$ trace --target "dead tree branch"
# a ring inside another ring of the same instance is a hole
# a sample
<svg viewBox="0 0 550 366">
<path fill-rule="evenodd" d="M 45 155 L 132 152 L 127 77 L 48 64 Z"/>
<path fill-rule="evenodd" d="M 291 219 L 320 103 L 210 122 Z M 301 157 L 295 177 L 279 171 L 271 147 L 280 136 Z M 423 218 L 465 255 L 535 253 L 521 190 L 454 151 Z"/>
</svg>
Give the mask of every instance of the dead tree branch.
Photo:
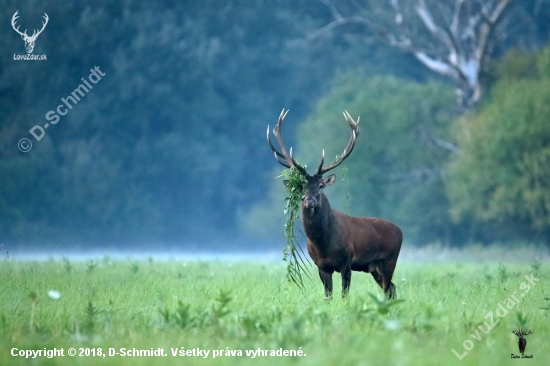
<svg viewBox="0 0 550 366">
<path fill-rule="evenodd" d="M 313 40 L 334 29 L 352 23 L 364 25 L 370 34 L 384 39 L 390 45 L 412 54 L 421 63 L 431 71 L 452 79 L 456 84 L 459 104 L 467 109 L 479 101 L 481 93 L 479 77 L 488 52 L 494 31 L 506 10 L 515 0 L 458 0 L 443 2 L 436 0 L 421 0 L 401 2 L 397 0 L 387 0 L 382 8 L 378 0 L 369 0 L 363 6 L 352 0 L 345 8 L 340 1 L 318 0 L 330 9 L 333 20 L 310 34 L 308 38 Z"/>
</svg>

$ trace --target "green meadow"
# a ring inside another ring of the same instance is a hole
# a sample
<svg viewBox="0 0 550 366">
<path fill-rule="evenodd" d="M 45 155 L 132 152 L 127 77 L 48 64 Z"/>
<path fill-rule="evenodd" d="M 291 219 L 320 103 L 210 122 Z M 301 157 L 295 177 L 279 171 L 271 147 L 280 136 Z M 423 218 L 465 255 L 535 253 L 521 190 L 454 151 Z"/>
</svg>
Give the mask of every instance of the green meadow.
<svg viewBox="0 0 550 366">
<path fill-rule="evenodd" d="M 397 287 L 399 301 L 388 302 L 369 274 L 353 272 L 350 296 L 344 300 L 340 296 L 340 278 L 335 274 L 335 297 L 330 301 L 324 300 L 322 287 L 314 267 L 303 292 L 285 279 L 285 262 L 263 263 L 244 262 L 155 260 L 144 261 L 116 260 L 105 258 L 92 261 L 49 260 L 45 261 L 23 261 L 6 258 L 0 262 L 0 365 L 308 365 L 547 365 L 550 358 L 550 266 L 549 262 L 501 263 L 491 261 L 477 263 L 453 261 L 416 263 L 409 261 L 398 264 L 393 281 Z M 524 359 L 518 351 L 518 337 L 511 332 L 518 327 L 529 331 Z M 73 357 L 68 354 L 71 348 L 77 353 Z M 51 357 L 54 349 L 58 349 L 56 357 Z"/>
</svg>

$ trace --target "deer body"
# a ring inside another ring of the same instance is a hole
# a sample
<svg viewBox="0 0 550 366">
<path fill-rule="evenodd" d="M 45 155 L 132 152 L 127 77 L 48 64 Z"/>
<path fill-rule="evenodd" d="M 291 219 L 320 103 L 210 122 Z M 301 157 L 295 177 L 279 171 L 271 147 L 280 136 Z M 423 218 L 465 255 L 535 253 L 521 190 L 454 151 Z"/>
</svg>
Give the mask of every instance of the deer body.
<svg viewBox="0 0 550 366">
<path fill-rule="evenodd" d="M 325 290 L 325 296 L 329 299 L 332 295 L 332 272 L 339 272 L 342 276 L 342 296 L 348 295 L 351 278 L 351 271 L 358 271 L 370 273 L 389 298 L 395 298 L 395 287 L 391 280 L 402 242 L 402 232 L 397 226 L 386 220 L 378 218 L 365 218 L 353 217 L 331 208 L 328 200 L 324 193 L 320 191 L 317 205 L 313 208 L 307 206 L 307 198 L 311 195 L 311 190 L 306 190 L 306 195 L 301 207 L 302 221 L 307 238 L 307 250 L 319 270 L 319 274 Z"/>
<path fill-rule="evenodd" d="M 359 133 L 358 124 L 345 111 L 344 115 L 352 130 L 352 137 L 342 155 L 333 163 L 324 168 L 324 154 L 318 169 L 314 175 L 310 175 L 292 158 L 292 150 L 287 154 L 280 132 L 280 125 L 287 113 L 284 109 L 273 132 L 282 148 L 280 152 L 275 149 L 269 138 L 269 126 L 268 130 L 268 143 L 273 150 L 277 161 L 286 167 L 294 167 L 306 178 L 307 184 L 304 188 L 304 197 L 301 204 L 302 221 L 307 239 L 307 248 L 309 254 L 318 268 L 320 278 L 323 283 L 326 297 L 331 298 L 333 289 L 332 276 L 335 271 L 341 273 L 342 279 L 342 297 L 348 295 L 351 279 L 351 271 L 360 271 L 370 273 L 378 284 L 384 291 L 387 297 L 391 299 L 396 298 L 395 286 L 391 281 L 400 250 L 403 237 L 401 229 L 389 221 L 379 218 L 364 218 L 352 217 L 330 207 L 329 201 L 323 191 L 326 186 L 332 185 L 335 181 L 335 174 L 323 179 L 323 174 L 339 165 L 351 152 L 354 146 L 356 137 Z"/>
<path fill-rule="evenodd" d="M 397 255 L 400 249 L 402 238 L 401 230 L 395 225 L 388 221 L 378 218 L 360 218 L 352 217 L 333 209 L 331 215 L 333 221 L 328 224 L 328 228 L 334 230 L 328 235 L 312 234 L 317 230 L 322 233 L 324 229 L 316 225 L 315 220 L 311 218 L 309 213 L 303 213 L 306 217 L 303 221 L 308 238 L 307 244 L 308 252 L 318 267 L 326 271 L 334 271 L 339 272 L 344 265 L 349 265 L 353 271 L 371 272 L 377 262 L 388 259 Z M 393 245 L 389 248 L 385 244 L 389 239 Z"/>
</svg>

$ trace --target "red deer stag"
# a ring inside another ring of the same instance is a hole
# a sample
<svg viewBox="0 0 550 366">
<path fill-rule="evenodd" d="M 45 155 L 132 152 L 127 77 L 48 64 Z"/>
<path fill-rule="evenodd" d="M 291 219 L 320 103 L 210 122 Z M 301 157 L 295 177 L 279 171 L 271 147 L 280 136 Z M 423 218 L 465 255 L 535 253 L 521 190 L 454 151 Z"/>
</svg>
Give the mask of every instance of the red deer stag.
<svg viewBox="0 0 550 366">
<path fill-rule="evenodd" d="M 283 109 L 273 132 L 280 146 L 280 152 L 274 147 L 269 135 L 269 125 L 267 131 L 267 140 L 278 162 L 287 168 L 294 167 L 304 176 L 307 181 L 301 206 L 302 221 L 307 238 L 307 248 L 309 254 L 318 268 L 320 278 L 324 286 L 326 298 L 331 298 L 333 289 L 332 276 L 334 271 L 342 273 L 342 297 L 346 297 L 349 291 L 352 270 L 370 273 L 389 299 L 394 299 L 396 295 L 395 285 L 391 281 L 402 243 L 402 230 L 391 222 L 378 218 L 363 218 L 351 217 L 330 207 L 329 201 L 323 192 L 324 187 L 334 184 L 336 176 L 333 174 L 323 179 L 324 174 L 340 165 L 352 152 L 359 132 L 358 121 L 354 121 L 346 110 L 344 116 L 352 131 L 351 137 L 342 154 L 331 164 L 324 167 L 324 149 L 320 165 L 314 175 L 309 175 L 305 169 L 294 160 L 291 149 L 288 155 L 281 134 L 281 125 L 288 112 Z"/>
<path fill-rule="evenodd" d="M 526 331 L 519 328 L 520 329 L 513 330 L 512 333 L 519 337 L 518 344 L 519 352 L 523 355 L 525 352 L 527 341 L 524 336 L 531 334 L 532 333 L 530 330 Z"/>
</svg>

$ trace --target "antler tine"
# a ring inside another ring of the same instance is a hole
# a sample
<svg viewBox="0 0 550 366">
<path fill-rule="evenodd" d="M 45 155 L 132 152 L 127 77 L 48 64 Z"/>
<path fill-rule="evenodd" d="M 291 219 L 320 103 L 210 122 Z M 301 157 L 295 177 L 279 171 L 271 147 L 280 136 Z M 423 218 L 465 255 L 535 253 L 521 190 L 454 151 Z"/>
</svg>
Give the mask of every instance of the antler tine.
<svg viewBox="0 0 550 366">
<path fill-rule="evenodd" d="M 359 133 L 359 128 L 358 124 L 360 119 L 358 118 L 356 123 L 346 110 L 343 114 L 346 121 L 350 127 L 352 131 L 351 137 L 346 147 L 343 152 L 337 160 L 328 166 L 323 168 L 324 158 L 324 150 L 323 153 L 323 157 L 316 174 L 318 175 L 322 175 L 338 166 L 350 155 L 353 150 L 355 145 L 356 139 Z"/>
<path fill-rule="evenodd" d="M 282 139 L 281 133 L 282 123 L 286 117 L 286 116 L 289 111 L 290 110 L 286 110 L 283 108 L 279 116 L 278 121 L 275 127 L 274 128 L 273 132 L 278 141 L 279 144 L 281 148 L 282 154 L 286 157 L 288 157 L 287 153 L 286 148 Z"/>
<path fill-rule="evenodd" d="M 325 151 L 323 148 L 322 153 L 322 157 L 321 162 L 317 170 L 317 175 L 322 175 L 322 173 L 320 173 L 322 170 L 325 158 Z"/>
<path fill-rule="evenodd" d="M 294 160 L 292 152 L 292 146 L 290 149 L 290 157 L 292 164 L 298 171 L 304 175 L 307 175 L 307 171 L 298 163 Z"/>
<path fill-rule="evenodd" d="M 286 148 L 283 141 L 280 133 L 281 125 L 289 110 L 286 110 L 283 108 L 279 116 L 278 121 L 276 125 L 273 130 L 273 134 L 274 134 L 281 148 L 281 153 L 277 150 L 271 141 L 269 134 L 269 125 L 267 131 L 267 140 L 270 147 L 274 153 L 276 159 L 279 163 L 287 168 L 291 168 L 292 162 L 287 153 Z"/>
<path fill-rule="evenodd" d="M 290 165 L 287 163 L 284 155 L 278 151 L 276 149 L 272 143 L 269 136 L 269 130 L 270 128 L 268 124 L 267 133 L 267 140 L 270 147 L 273 150 L 275 158 L 280 164 L 288 168 L 290 168 Z M 284 159 L 281 162 L 280 158 Z"/>
<path fill-rule="evenodd" d="M 358 116 L 356 123 L 346 109 L 343 113 L 346 120 L 352 129 L 356 131 L 356 136 L 360 135 L 359 134 L 359 129 L 358 125 L 360 120 L 360 116 Z"/>
<path fill-rule="evenodd" d="M 40 35 L 48 23 L 49 19 L 49 18 L 46 12 L 45 15 L 43 17 L 45 21 L 46 22 L 42 22 L 42 29 L 38 30 L 34 30 L 33 35 L 34 38 L 36 32 L 36 37 L 38 37 L 38 35 Z"/>
<path fill-rule="evenodd" d="M 302 174 L 307 175 L 307 173 L 304 168 L 295 161 L 292 155 L 292 147 L 290 150 L 290 155 L 288 154 L 284 143 L 281 134 L 281 127 L 284 120 L 289 110 L 285 110 L 284 107 L 279 116 L 278 121 L 276 125 L 273 130 L 273 133 L 277 140 L 280 146 L 281 151 L 277 150 L 271 141 L 269 135 L 269 125 L 267 131 L 267 140 L 270 147 L 273 151 L 276 159 L 279 163 L 287 168 L 296 167 Z"/>
<path fill-rule="evenodd" d="M 525 336 L 532 333 L 532 331 L 530 330 L 523 330 L 522 328 L 518 328 L 513 330 L 512 333 L 519 337 Z"/>
<path fill-rule="evenodd" d="M 18 9 L 14 14 L 12 18 L 11 24 L 13 29 L 19 34 L 21 35 L 25 34 L 23 32 L 19 31 L 19 26 L 16 27 L 16 21 L 19 17 L 18 13 Z M 25 31 L 26 33 L 26 30 Z"/>
</svg>

